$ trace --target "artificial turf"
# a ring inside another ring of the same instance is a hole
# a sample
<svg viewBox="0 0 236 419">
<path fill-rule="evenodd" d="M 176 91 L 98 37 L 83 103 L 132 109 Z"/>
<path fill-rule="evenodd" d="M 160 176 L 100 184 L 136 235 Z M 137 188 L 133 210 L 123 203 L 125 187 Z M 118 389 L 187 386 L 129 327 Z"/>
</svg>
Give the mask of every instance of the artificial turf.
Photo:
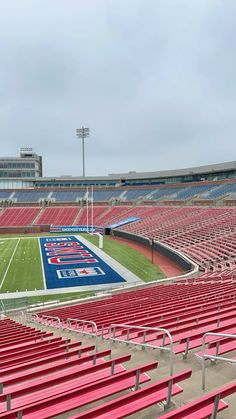
<svg viewBox="0 0 236 419">
<path fill-rule="evenodd" d="M 104 244 L 103 251 L 136 275 L 141 279 L 146 282 L 153 281 L 165 278 L 164 274 L 159 267 L 152 263 L 147 257 L 136 250 L 124 244 L 114 240 L 104 237 Z M 94 235 L 86 234 L 81 235 L 92 243 L 98 246 L 98 236 Z"/>
<path fill-rule="evenodd" d="M 0 240 L 0 257 L 1 261 L 0 280 L 2 284 L 0 292 L 4 292 L 8 291 L 10 292 L 30 290 L 43 289 L 43 280 L 41 263 L 39 247 L 37 238 L 23 238 L 25 239 L 15 238 L 17 239 Z"/>
<path fill-rule="evenodd" d="M 8 292 L 41 290 L 44 288 L 43 283 L 43 277 L 38 238 L 25 236 L 21 237 L 7 237 L 9 238 L 0 237 L 0 293 Z M 152 263 L 147 257 L 126 245 L 104 237 L 104 252 L 105 252 L 132 272 L 145 282 L 161 279 L 165 276 L 158 267 Z M 85 293 L 77 293 L 60 294 L 38 297 L 33 298 L 32 302 L 39 301 L 43 301 L 53 299 L 61 299 L 69 297 L 84 297 Z M 94 244 L 98 246 L 98 237 L 85 234 L 83 236 Z M 85 295 L 94 295 L 94 291 L 90 291 Z"/>
</svg>

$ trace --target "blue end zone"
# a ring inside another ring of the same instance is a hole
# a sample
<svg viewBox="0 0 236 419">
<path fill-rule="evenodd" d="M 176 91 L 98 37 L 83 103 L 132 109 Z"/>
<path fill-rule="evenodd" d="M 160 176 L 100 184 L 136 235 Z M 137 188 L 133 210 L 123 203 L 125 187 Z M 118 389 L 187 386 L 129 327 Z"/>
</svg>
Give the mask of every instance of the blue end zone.
<svg viewBox="0 0 236 419">
<path fill-rule="evenodd" d="M 47 289 L 59 288 L 106 284 L 127 281 L 116 272 L 106 263 L 75 237 L 73 236 L 68 236 L 66 237 L 56 237 L 40 238 L 40 246 L 43 264 L 44 273 Z"/>
</svg>

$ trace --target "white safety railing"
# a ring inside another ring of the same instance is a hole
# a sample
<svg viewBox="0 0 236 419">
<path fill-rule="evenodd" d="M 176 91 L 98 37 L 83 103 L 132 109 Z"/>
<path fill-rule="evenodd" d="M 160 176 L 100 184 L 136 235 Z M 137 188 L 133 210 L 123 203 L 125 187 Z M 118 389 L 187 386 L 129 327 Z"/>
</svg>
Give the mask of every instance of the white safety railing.
<svg viewBox="0 0 236 419">
<path fill-rule="evenodd" d="M 31 321 L 35 323 L 42 324 L 60 329 L 65 331 L 79 333 L 90 336 L 95 337 L 95 349 L 97 353 L 98 347 L 98 331 L 97 326 L 95 322 L 81 319 L 69 318 L 63 320 L 58 317 L 44 315 L 40 316 L 34 312 L 29 320 L 27 321 Z"/>
<path fill-rule="evenodd" d="M 236 363 L 236 359 L 228 358 L 220 356 L 218 354 L 220 344 L 220 340 L 215 342 L 216 346 L 215 355 L 211 355 L 206 353 L 205 350 L 206 342 L 206 338 L 209 336 L 214 336 L 219 337 L 236 339 L 236 335 L 221 333 L 208 332 L 203 335 L 202 340 L 202 390 L 205 390 L 206 382 L 206 375 L 205 360 L 209 360 L 213 361 L 220 360 L 226 362 L 232 363 Z"/>
<path fill-rule="evenodd" d="M 63 326 L 64 329 L 74 332 L 82 333 L 84 335 L 89 335 L 95 337 L 96 342 L 95 343 L 95 347 L 97 352 L 98 346 L 98 331 L 97 326 L 95 322 L 86 320 L 70 318 L 67 318 L 66 322 Z"/>
<path fill-rule="evenodd" d="M 45 325 L 50 327 L 59 328 L 59 330 L 62 326 L 61 319 L 58 317 L 42 315 L 41 317 L 37 315 L 39 314 L 33 313 L 29 315 L 31 316 L 26 318 L 27 322 L 31 322 L 36 323 L 40 325 Z M 65 341 L 66 347 L 66 352 L 69 352 L 69 340 L 67 337 Z M 42 339 L 44 338 L 42 337 L 41 337 Z"/>
<path fill-rule="evenodd" d="M 27 313 L 26 316 L 26 321 L 29 322 L 40 323 L 40 317 L 35 313 Z"/>
<path fill-rule="evenodd" d="M 35 313 L 32 313 L 27 316 L 27 321 L 30 322 L 41 324 L 42 324 L 53 327 L 60 328 L 62 327 L 62 323 L 60 318 L 59 317 L 49 316 L 45 315 L 39 316 Z"/>
<path fill-rule="evenodd" d="M 43 315 L 41 317 L 41 324 L 46 324 L 46 325 L 58 328 L 61 328 L 61 319 L 58 317 Z"/>
<path fill-rule="evenodd" d="M 149 327 L 135 326 L 127 324 L 110 324 L 108 338 L 111 344 L 114 340 L 115 341 L 142 347 L 142 349 L 148 348 L 157 349 L 168 352 L 169 354 L 169 364 L 170 376 L 174 375 L 173 374 L 173 344 L 172 337 L 169 331 L 165 329 L 161 328 L 153 328 Z M 161 346 L 154 343 L 147 343 L 146 338 L 147 332 L 149 333 L 153 332 L 162 335 L 162 344 Z M 171 379 L 168 384 L 168 389 L 166 403 L 166 407 L 170 406 L 171 401 L 171 397 L 173 382 Z M 131 330 L 133 331 L 142 332 L 141 342 L 137 342 L 129 336 Z M 119 332 L 119 336 L 121 336 L 120 331 L 126 331 L 126 337 L 123 339 L 115 335 L 118 330 Z M 169 346 L 164 346 L 166 337 L 170 338 L 169 339 Z"/>
</svg>

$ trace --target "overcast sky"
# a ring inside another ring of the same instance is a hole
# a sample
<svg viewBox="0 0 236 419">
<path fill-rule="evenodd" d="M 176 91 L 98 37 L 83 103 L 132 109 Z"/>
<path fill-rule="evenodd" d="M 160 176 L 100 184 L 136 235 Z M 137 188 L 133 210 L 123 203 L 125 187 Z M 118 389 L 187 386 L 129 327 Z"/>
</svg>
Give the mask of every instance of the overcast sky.
<svg viewBox="0 0 236 419">
<path fill-rule="evenodd" d="M 18 155 L 20 147 L 33 147 L 34 151 L 43 156 L 44 176 L 82 175 L 81 142 L 76 139 L 75 130 L 83 125 L 90 127 L 91 135 L 86 142 L 86 175 L 97 175 L 133 171 L 148 171 L 189 167 L 235 160 L 236 150 L 236 0 L 0 0 L 0 132 L 1 156 Z"/>
</svg>

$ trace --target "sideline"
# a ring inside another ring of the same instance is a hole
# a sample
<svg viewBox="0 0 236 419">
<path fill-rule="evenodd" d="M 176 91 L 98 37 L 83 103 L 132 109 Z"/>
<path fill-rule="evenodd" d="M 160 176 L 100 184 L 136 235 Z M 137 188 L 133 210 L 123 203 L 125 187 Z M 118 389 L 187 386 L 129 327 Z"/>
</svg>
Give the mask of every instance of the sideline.
<svg viewBox="0 0 236 419">
<path fill-rule="evenodd" d="M 47 290 L 46 281 L 44 269 L 43 260 L 41 247 L 40 242 L 40 237 L 38 237 L 38 244 L 40 255 L 41 268 L 43 280 L 44 288 L 44 290 Z"/>
<path fill-rule="evenodd" d="M 174 276 L 182 275 L 186 273 L 179 265 L 171 260 L 166 256 L 162 255 L 156 250 L 154 248 L 153 257 L 153 264 L 159 267 L 162 272 L 165 276 L 167 278 Z M 150 248 L 141 243 L 117 236 L 108 236 L 108 240 L 116 241 L 125 245 L 139 252 L 151 261 L 152 259 L 152 248 Z"/>
<path fill-rule="evenodd" d="M 19 238 L 17 243 L 13 252 L 10 260 L 4 275 L 2 281 L 0 285 L 0 289 L 1 289 L 4 282 L 9 269 L 14 256 L 20 241 L 20 238 Z"/>
<path fill-rule="evenodd" d="M 107 264 L 125 280 L 127 284 L 142 284 L 145 282 L 136 275 L 114 259 L 98 247 L 83 237 L 79 235 L 75 235 L 76 238 L 82 243 L 90 249 L 91 249 L 93 253 L 99 257 Z M 122 285 L 124 283 L 122 282 L 120 283 L 116 283 Z M 115 285 L 114 283 L 110 283 L 110 285 Z"/>
</svg>

